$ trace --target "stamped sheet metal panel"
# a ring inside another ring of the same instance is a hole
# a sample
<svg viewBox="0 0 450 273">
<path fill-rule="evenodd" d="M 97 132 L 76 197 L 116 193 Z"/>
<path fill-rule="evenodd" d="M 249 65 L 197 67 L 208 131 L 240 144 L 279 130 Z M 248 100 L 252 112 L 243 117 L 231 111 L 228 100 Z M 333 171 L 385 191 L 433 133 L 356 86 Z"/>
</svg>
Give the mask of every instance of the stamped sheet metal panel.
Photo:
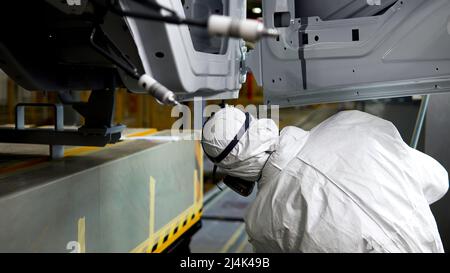
<svg viewBox="0 0 450 273">
<path fill-rule="evenodd" d="M 352 5 L 345 5 L 357 1 L 346 1 L 322 0 L 323 4 L 341 12 L 341 16 L 335 17 L 322 14 L 325 18 L 320 17 L 321 13 L 308 10 L 303 13 L 297 12 L 301 18 L 296 17 L 296 7 L 305 1 L 286 0 L 274 1 L 263 1 L 264 19 L 267 27 L 276 27 L 276 17 L 285 14 L 289 17 L 286 24 L 277 27 L 281 35 L 278 40 L 264 39 L 250 55 L 248 62 L 259 83 L 263 85 L 266 103 L 284 106 L 332 102 L 349 101 L 449 92 L 450 88 L 450 12 L 450 0 L 405 0 L 396 2 L 386 10 L 379 13 L 364 12 L 364 18 L 358 13 L 345 13 L 345 9 L 352 9 Z"/>
<path fill-rule="evenodd" d="M 146 73 L 151 75 L 160 82 L 179 95 L 179 99 L 188 100 L 196 96 L 202 96 L 206 99 L 225 99 L 236 98 L 241 85 L 241 63 L 243 42 L 238 39 L 227 39 L 226 51 L 214 54 L 200 50 L 194 46 L 195 36 L 192 36 L 188 26 L 181 26 L 137 19 L 128 17 L 127 22 L 138 49 L 141 60 Z M 241 19 L 246 17 L 246 2 L 234 0 L 187 0 L 185 8 L 180 0 L 158 0 L 158 3 L 171 9 L 184 16 L 193 9 L 197 19 L 218 11 L 231 17 Z M 121 0 L 120 2 L 123 8 L 133 10 L 139 10 L 142 6 L 130 0 Z M 220 4 L 218 9 L 208 11 L 208 2 Z"/>
<path fill-rule="evenodd" d="M 127 252 L 135 250 L 138 245 L 142 247 L 136 251 L 151 251 L 147 247 L 171 231 L 171 238 L 174 234 L 169 223 L 200 202 L 197 192 L 201 189 L 200 180 L 194 176 L 200 170 L 196 161 L 196 141 L 181 141 L 158 143 L 142 140 L 134 140 L 85 154 L 68 156 L 59 161 L 47 162 L 21 170 L 0 175 L 0 252 Z"/>
</svg>

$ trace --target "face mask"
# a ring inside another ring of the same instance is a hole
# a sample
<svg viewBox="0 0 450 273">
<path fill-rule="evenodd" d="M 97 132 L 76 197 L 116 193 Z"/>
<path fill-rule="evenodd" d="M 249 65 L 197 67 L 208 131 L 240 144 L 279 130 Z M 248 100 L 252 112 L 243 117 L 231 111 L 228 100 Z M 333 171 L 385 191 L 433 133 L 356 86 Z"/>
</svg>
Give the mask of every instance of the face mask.
<svg viewBox="0 0 450 273">
<path fill-rule="evenodd" d="M 213 176 L 213 181 L 217 186 L 218 182 L 216 179 L 217 164 L 226 158 L 239 142 L 242 137 L 247 131 L 250 125 L 252 117 L 249 113 L 245 113 L 246 118 L 244 123 L 236 135 L 233 139 L 221 153 L 216 157 L 210 157 L 205 151 L 205 155 L 214 163 Z M 239 178 L 228 175 L 223 179 L 224 184 L 228 186 L 232 190 L 241 195 L 245 197 L 249 196 L 252 192 L 257 181 L 252 182 Z M 205 124 L 210 120 L 208 119 Z"/>
<path fill-rule="evenodd" d="M 223 180 L 223 183 L 229 187 L 230 189 L 239 194 L 242 196 L 247 197 L 252 193 L 255 186 L 256 182 L 251 182 L 235 177 L 227 175 Z"/>
</svg>

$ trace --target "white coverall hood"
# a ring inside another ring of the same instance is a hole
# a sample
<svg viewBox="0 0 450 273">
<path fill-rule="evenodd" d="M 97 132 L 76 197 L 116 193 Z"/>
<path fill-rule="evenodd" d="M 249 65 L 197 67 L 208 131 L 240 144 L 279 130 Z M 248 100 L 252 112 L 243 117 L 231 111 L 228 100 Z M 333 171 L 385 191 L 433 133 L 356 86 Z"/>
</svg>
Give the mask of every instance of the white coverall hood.
<svg viewBox="0 0 450 273">
<path fill-rule="evenodd" d="M 275 122 L 270 119 L 257 119 L 251 117 L 248 129 L 234 149 L 217 165 L 225 174 L 241 178 L 248 181 L 255 181 L 259 178 L 261 171 L 269 156 L 270 152 L 274 151 L 279 139 L 279 131 Z M 203 136 L 202 143 L 204 151 L 209 157 L 216 157 L 227 147 L 242 127 L 246 119 L 244 112 L 233 107 L 227 107 L 217 112 L 206 123 L 203 129 Z"/>
<path fill-rule="evenodd" d="M 441 198 L 448 190 L 448 175 L 445 169 L 434 159 L 409 147 L 402 139 L 398 131 L 392 123 L 366 113 L 355 111 L 347 111 L 335 115 L 314 128 L 309 133 L 294 127 L 288 127 L 282 130 L 277 149 L 268 160 L 259 183 L 257 196 L 247 212 L 245 220 L 247 232 L 251 242 L 257 252 L 443 252 L 443 247 L 434 217 L 431 212 L 429 205 Z"/>
</svg>

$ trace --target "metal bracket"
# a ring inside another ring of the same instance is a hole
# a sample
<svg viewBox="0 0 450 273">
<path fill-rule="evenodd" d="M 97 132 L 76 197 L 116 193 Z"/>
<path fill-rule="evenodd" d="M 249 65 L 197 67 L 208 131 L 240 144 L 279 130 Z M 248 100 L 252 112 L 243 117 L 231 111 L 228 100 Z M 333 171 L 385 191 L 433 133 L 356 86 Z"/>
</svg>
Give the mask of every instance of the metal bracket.
<svg viewBox="0 0 450 273">
<path fill-rule="evenodd" d="M 427 112 L 430 99 L 430 95 L 423 95 L 422 100 L 414 128 L 413 134 L 410 145 L 413 149 L 417 149 L 421 134 L 423 130 L 423 126 L 425 121 L 426 114 Z"/>
<path fill-rule="evenodd" d="M 110 143 L 115 143 L 119 141 L 121 137 L 121 133 L 126 127 L 123 125 L 113 125 L 113 118 L 115 102 L 115 89 L 111 87 L 109 90 L 102 90 L 92 91 L 91 95 L 87 103 L 81 102 L 70 102 L 75 110 L 85 117 L 85 125 L 77 130 L 69 129 L 64 129 L 64 117 L 63 104 L 39 103 L 21 103 L 16 106 L 16 120 L 14 129 L 0 128 L 0 142 L 13 143 L 41 144 L 50 146 L 50 156 L 53 160 L 64 156 L 64 145 L 77 146 L 95 146 L 102 147 Z M 54 129 L 32 128 L 25 128 L 25 107 L 50 107 L 55 111 Z"/>
<path fill-rule="evenodd" d="M 110 90 L 93 90 L 89 98 L 88 102 L 78 102 L 73 104 L 72 107 L 85 118 L 85 123 L 82 127 L 78 129 L 79 133 L 100 135 L 105 136 L 120 133 L 125 129 L 125 125 L 113 125 L 114 112 L 115 108 L 115 89 L 111 88 Z"/>
<path fill-rule="evenodd" d="M 246 46 L 244 41 L 242 41 L 242 43 L 240 47 L 240 52 L 241 56 L 240 63 L 240 82 L 241 84 L 245 83 L 247 79 L 247 75 L 249 68 L 247 65 L 246 61 L 247 59 L 248 50 Z"/>
<path fill-rule="evenodd" d="M 40 103 L 18 103 L 15 108 L 15 130 L 26 130 L 25 125 L 25 107 L 48 107 L 53 108 L 54 112 L 54 131 L 64 131 L 64 109 L 62 104 Z M 49 147 L 50 157 L 53 159 L 58 159 L 64 157 L 64 146 L 60 145 L 54 145 L 50 144 Z"/>
</svg>

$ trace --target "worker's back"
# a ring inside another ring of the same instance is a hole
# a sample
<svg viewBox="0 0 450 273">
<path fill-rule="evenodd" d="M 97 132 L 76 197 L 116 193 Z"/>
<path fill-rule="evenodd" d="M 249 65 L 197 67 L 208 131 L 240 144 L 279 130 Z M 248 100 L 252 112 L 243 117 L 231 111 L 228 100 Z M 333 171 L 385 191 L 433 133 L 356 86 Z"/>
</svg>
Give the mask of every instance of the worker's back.
<svg viewBox="0 0 450 273">
<path fill-rule="evenodd" d="M 442 197 L 448 189 L 448 175 L 444 168 L 435 160 L 410 148 L 404 143 L 395 127 L 391 123 L 362 112 L 350 111 L 340 113 L 324 122 L 308 133 L 298 128 L 290 127 L 282 131 L 279 146 L 264 169 L 257 198 L 249 210 L 246 217 L 247 231 L 256 250 L 260 252 L 280 251 L 285 252 L 442 252 L 443 248 L 433 215 L 430 210 L 429 205 Z"/>
</svg>

